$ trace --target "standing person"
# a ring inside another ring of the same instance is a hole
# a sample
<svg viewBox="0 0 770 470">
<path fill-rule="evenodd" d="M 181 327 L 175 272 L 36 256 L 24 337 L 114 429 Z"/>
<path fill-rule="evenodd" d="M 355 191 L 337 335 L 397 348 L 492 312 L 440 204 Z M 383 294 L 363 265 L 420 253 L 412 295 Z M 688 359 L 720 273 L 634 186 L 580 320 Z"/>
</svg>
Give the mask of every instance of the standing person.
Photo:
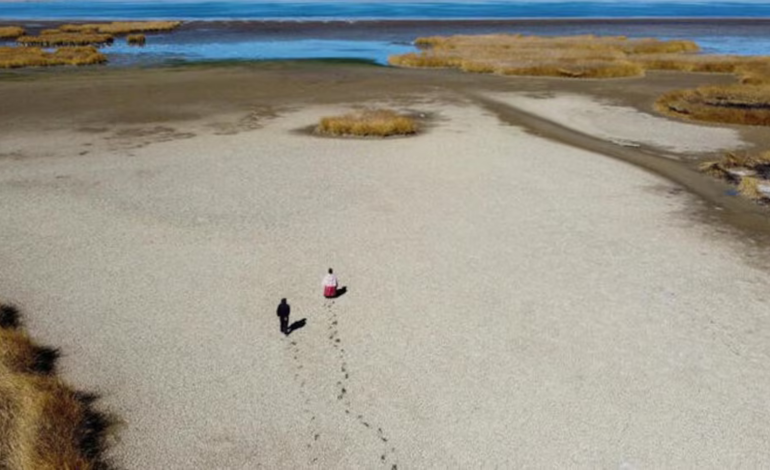
<svg viewBox="0 0 770 470">
<path fill-rule="evenodd" d="M 335 298 L 337 294 L 338 281 L 331 268 L 328 269 L 328 274 L 325 275 L 322 282 L 324 293 L 324 297 L 329 298 Z"/>
<path fill-rule="evenodd" d="M 277 315 L 280 320 L 280 331 L 286 335 L 290 334 L 289 333 L 289 324 L 290 306 L 287 302 L 287 298 L 283 298 L 277 308 Z"/>
</svg>

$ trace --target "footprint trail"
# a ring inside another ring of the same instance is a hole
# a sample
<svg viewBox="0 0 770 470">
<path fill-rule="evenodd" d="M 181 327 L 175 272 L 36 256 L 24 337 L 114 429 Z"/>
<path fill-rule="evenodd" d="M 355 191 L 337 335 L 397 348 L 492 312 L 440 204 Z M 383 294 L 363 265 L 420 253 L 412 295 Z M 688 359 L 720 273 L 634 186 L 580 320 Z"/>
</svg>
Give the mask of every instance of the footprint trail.
<svg viewBox="0 0 770 470">
<path fill-rule="evenodd" d="M 339 367 L 339 378 L 336 382 L 337 400 L 342 406 L 346 415 L 355 420 L 380 443 L 383 450 L 378 458 L 379 462 L 392 470 L 397 470 L 396 448 L 390 444 L 390 440 L 381 426 L 376 425 L 362 413 L 356 413 L 349 392 L 349 381 L 351 374 L 348 364 L 347 355 L 339 331 L 339 318 L 334 308 L 334 300 L 325 302 L 327 325 L 327 334 L 328 342 L 337 355 Z"/>
</svg>

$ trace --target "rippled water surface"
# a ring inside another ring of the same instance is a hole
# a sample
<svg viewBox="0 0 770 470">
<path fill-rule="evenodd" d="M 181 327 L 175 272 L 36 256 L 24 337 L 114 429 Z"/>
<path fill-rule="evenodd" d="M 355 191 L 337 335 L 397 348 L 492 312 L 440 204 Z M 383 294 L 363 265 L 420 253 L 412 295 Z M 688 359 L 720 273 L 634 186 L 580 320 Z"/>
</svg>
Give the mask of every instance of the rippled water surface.
<svg viewBox="0 0 770 470">
<path fill-rule="evenodd" d="M 128 47 L 122 39 L 104 49 L 113 65 L 153 64 L 174 61 L 299 59 L 361 59 L 385 64 L 388 56 L 415 50 L 411 43 L 418 36 L 441 34 L 515 33 L 545 35 L 589 34 L 692 39 L 700 44 L 705 52 L 752 55 L 770 55 L 770 21 L 757 21 L 761 18 L 770 19 L 770 1 L 688 1 L 668 2 L 640 0 L 620 2 L 605 0 L 574 2 L 539 0 L 520 1 L 362 2 L 347 0 L 332 2 L 308 0 L 301 2 L 205 1 L 141 1 L 125 2 L 110 0 L 77 2 L 70 0 L 20 2 L 0 0 L 0 23 L 24 23 L 33 33 L 58 21 L 133 20 L 170 18 L 188 20 L 181 29 L 169 34 L 149 35 L 146 48 Z M 675 17 L 689 17 L 687 21 L 671 20 Z"/>
<path fill-rule="evenodd" d="M 488 1 L 354 1 L 350 0 L 324 1 L 315 0 L 270 2 L 242 0 L 218 1 L 155 1 L 145 0 L 135 1 L 99 0 L 83 1 L 61 0 L 43 0 L 39 1 L 0 1 L 0 18 L 59 19 L 136 19 L 159 18 L 199 19 L 408 19 L 527 18 L 605 18 L 654 17 L 738 17 L 747 18 L 770 17 L 770 2 L 755 0 L 702 1 L 688 0 L 669 1 L 653 0 L 612 1 L 608 0 L 578 1 L 528 0 Z"/>
</svg>

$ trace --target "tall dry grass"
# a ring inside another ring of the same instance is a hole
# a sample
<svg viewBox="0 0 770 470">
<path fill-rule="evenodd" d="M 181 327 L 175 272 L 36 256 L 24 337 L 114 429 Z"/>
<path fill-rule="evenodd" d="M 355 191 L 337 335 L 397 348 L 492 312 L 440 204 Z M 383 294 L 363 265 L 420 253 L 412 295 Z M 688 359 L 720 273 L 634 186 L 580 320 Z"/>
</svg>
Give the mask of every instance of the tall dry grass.
<svg viewBox="0 0 770 470">
<path fill-rule="evenodd" d="M 422 51 L 389 57 L 389 64 L 400 67 L 453 68 L 472 73 L 489 73 L 509 75 L 599 79 L 641 76 L 648 70 L 665 70 L 706 73 L 728 73 L 737 75 L 741 82 L 735 85 L 703 87 L 698 89 L 673 91 L 659 98 L 655 107 L 661 113 L 682 118 L 733 124 L 770 125 L 770 56 L 739 56 L 698 54 L 699 48 L 695 42 L 682 40 L 664 41 L 653 39 L 629 39 L 623 36 L 601 37 L 590 35 L 559 37 L 540 37 L 517 34 L 493 34 L 422 37 L 414 42 Z"/>
<path fill-rule="evenodd" d="M 48 47 L 97 45 L 98 46 L 110 44 L 114 41 L 114 37 L 110 34 L 90 33 L 80 33 L 58 32 L 50 30 L 39 36 L 21 36 L 16 39 L 17 43 L 26 46 Z"/>
<path fill-rule="evenodd" d="M 754 176 L 758 176 L 765 179 L 770 179 L 770 150 L 758 153 L 754 152 L 728 152 L 720 160 L 704 162 L 700 167 L 701 171 L 706 172 L 714 176 L 723 178 L 729 180 L 735 180 L 735 178 L 743 175 Z"/>
<path fill-rule="evenodd" d="M 668 70 L 688 72 L 723 73 L 735 73 L 738 68 L 756 61 L 757 60 L 741 56 L 720 55 L 682 54 L 674 54 L 670 53 L 660 54 L 656 53 L 654 54 L 646 54 L 632 57 L 632 60 L 638 63 L 648 70 Z"/>
<path fill-rule="evenodd" d="M 493 73 L 509 75 L 546 76 L 577 78 L 612 78 L 644 75 L 646 58 L 651 56 L 682 55 L 698 52 L 698 45 L 691 41 L 664 41 L 653 39 L 630 39 L 621 36 L 603 37 L 590 35 L 558 37 L 525 36 L 518 34 L 493 34 L 489 35 L 463 35 L 443 37 L 439 36 L 419 38 L 414 42 L 423 51 L 390 57 L 389 64 L 405 67 L 454 68 L 473 73 Z"/>
<path fill-rule="evenodd" d="M 23 28 L 15 26 L 6 26 L 4 27 L 0 27 L 0 39 L 11 39 L 16 38 L 25 34 L 25 30 Z"/>
<path fill-rule="evenodd" d="M 412 118 L 387 109 L 367 109 L 343 115 L 322 118 L 316 129 L 316 133 L 327 135 L 338 136 L 383 137 L 398 135 L 411 135 L 416 133 L 418 129 L 416 121 Z"/>
<path fill-rule="evenodd" d="M 77 392 L 55 376 L 55 367 L 58 351 L 37 345 L 22 328 L 19 310 L 9 304 L 0 304 L 0 469 L 64 470 L 95 470 L 107 468 L 103 455 L 112 420 L 94 409 L 95 396 Z"/>
<path fill-rule="evenodd" d="M 770 181 L 751 176 L 742 177 L 738 186 L 738 190 L 741 195 L 756 202 L 765 203 L 770 200 Z"/>
<path fill-rule="evenodd" d="M 770 202 L 770 150 L 759 153 L 742 152 L 738 153 L 733 152 L 725 154 L 721 159 L 714 161 L 707 161 L 700 165 L 700 170 L 710 175 L 724 180 L 737 186 L 738 193 L 747 198 L 763 204 Z"/>
<path fill-rule="evenodd" d="M 115 35 L 121 35 L 133 33 L 154 32 L 159 32 L 170 31 L 179 27 L 183 23 L 179 21 L 124 21 L 122 22 L 82 24 L 66 24 L 59 27 L 62 32 L 79 33 L 97 33 Z"/>
<path fill-rule="evenodd" d="M 68 65 L 85 65 L 107 63 L 107 57 L 92 48 L 111 44 L 116 36 L 127 35 L 127 44 L 140 46 L 146 44 L 145 32 L 153 32 L 170 31 L 179 27 L 182 21 L 131 21 L 129 22 L 95 23 L 87 24 L 66 24 L 54 29 L 43 29 L 38 36 L 26 36 L 23 29 L 14 27 L 0 28 L 0 37 L 15 38 L 18 44 L 29 49 L 4 47 L 0 49 L 0 68 L 11 68 Z M 52 53 L 40 48 L 61 48 Z"/>
<path fill-rule="evenodd" d="M 146 44 L 146 36 L 143 34 L 131 34 L 127 35 L 126 40 L 129 45 L 142 46 Z"/>
<path fill-rule="evenodd" d="M 111 44 L 117 35 L 130 35 L 129 44 L 144 44 L 144 35 L 135 33 L 170 31 L 180 26 L 182 21 L 147 21 L 145 22 L 120 22 L 85 24 L 65 24 L 56 29 L 50 29 L 42 30 L 39 36 L 20 36 L 15 39 L 19 44 L 27 46 L 49 47 L 70 46 L 83 46 L 88 45 L 101 46 Z"/>
<path fill-rule="evenodd" d="M 706 86 L 693 89 L 677 90 L 664 94 L 655 103 L 656 110 L 667 115 L 685 119 L 735 124 L 766 126 L 770 125 L 770 57 L 764 56 L 741 57 L 731 56 L 704 56 L 693 67 L 677 69 L 686 71 L 731 73 L 738 76 L 740 83 L 723 86 Z"/>
<path fill-rule="evenodd" d="M 770 126 L 770 85 L 748 85 L 736 84 L 724 86 L 708 86 L 685 90 L 676 90 L 665 94 L 658 99 L 655 104 L 655 109 L 661 113 L 681 118 L 703 121 L 760 126 Z"/>
<path fill-rule="evenodd" d="M 770 61 L 763 63 L 754 63 L 744 64 L 736 68 L 736 72 L 740 78 L 740 83 L 744 85 L 770 85 Z"/>
<path fill-rule="evenodd" d="M 78 47 L 65 47 L 57 49 L 55 52 L 48 52 L 38 47 L 0 47 L 0 68 L 42 67 L 68 65 L 80 66 L 106 63 L 107 59 L 105 55 L 101 53 L 93 46 L 82 46 Z"/>
</svg>

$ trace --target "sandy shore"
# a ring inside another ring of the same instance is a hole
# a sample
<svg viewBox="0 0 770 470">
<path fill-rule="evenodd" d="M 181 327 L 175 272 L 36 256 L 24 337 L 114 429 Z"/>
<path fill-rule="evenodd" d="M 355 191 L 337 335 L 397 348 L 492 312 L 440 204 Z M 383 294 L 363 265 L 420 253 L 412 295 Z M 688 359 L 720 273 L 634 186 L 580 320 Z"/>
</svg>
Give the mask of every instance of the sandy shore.
<svg viewBox="0 0 770 470">
<path fill-rule="evenodd" d="M 555 467 L 688 468 L 761 467 L 770 457 L 767 392 L 770 387 L 769 273 L 750 242 L 728 226 L 705 224 L 701 215 L 710 206 L 668 180 L 622 162 L 539 136 L 504 121 L 462 92 L 474 79 L 500 94 L 519 84 L 448 74 L 446 89 L 419 80 L 369 94 L 372 100 L 432 116 L 429 132 L 414 138 L 382 141 L 322 139 L 296 132 L 364 97 L 365 87 L 336 91 L 360 76 L 343 69 L 330 77 L 308 74 L 295 79 L 312 90 L 275 101 L 260 97 L 232 107 L 241 91 L 229 91 L 206 107 L 191 90 L 207 89 L 180 71 L 176 79 L 188 86 L 187 106 L 152 108 L 178 99 L 162 87 L 166 76 L 146 87 L 144 101 L 93 92 L 95 104 L 72 103 L 78 111 L 73 121 L 45 100 L 52 87 L 20 82 L 0 83 L 0 94 L 12 109 L 19 91 L 38 86 L 39 109 L 0 114 L 7 130 L 0 145 L 0 296 L 13 299 L 30 311 L 30 330 L 64 350 L 63 374 L 80 388 L 101 391 L 105 405 L 125 420 L 111 455 L 123 468 L 468 468 Z M 706 152 L 722 152 L 725 145 L 751 145 L 751 132 L 688 127 Z M 350 291 L 331 305 L 321 297 L 320 277 L 330 265 Z M 279 334 L 275 308 L 283 296 L 292 304 L 292 321 L 306 319 L 306 325 L 287 338 Z M 608 105 L 588 94 L 590 83 L 575 102 L 560 94 L 548 106 Z M 660 118 L 625 111 L 624 131 Z M 58 84 L 61 97 L 89 83 L 78 76 Z M 578 130 L 597 123 L 575 112 L 569 117 Z M 548 89 L 550 81 L 531 81 L 529 92 Z M 669 79 L 645 84 L 652 91 Z"/>
</svg>

